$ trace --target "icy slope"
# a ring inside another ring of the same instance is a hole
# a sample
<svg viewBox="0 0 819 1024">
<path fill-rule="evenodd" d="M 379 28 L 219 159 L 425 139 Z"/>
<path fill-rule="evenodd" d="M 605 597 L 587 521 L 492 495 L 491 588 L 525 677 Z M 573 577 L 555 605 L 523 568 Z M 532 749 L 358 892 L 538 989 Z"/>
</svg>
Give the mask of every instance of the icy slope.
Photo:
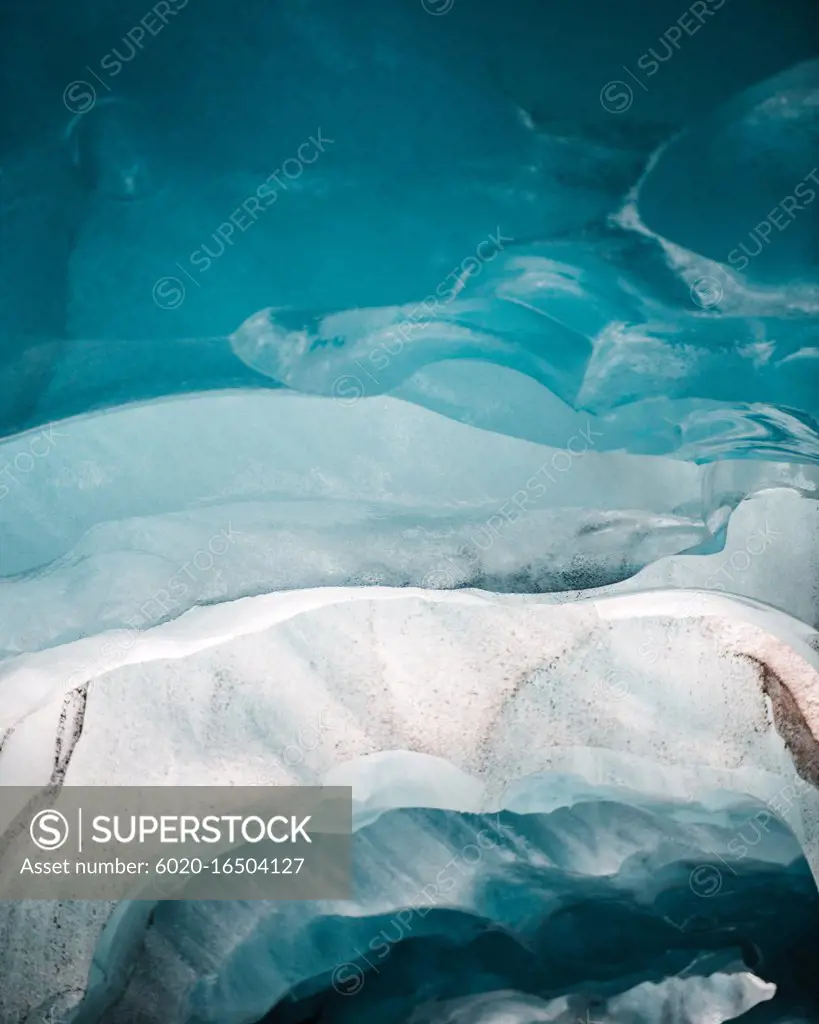
<svg viewBox="0 0 819 1024">
<path fill-rule="evenodd" d="M 749 797 L 762 803 L 763 820 L 779 815 L 800 841 L 815 873 L 819 867 L 819 799 L 808 781 L 816 782 L 819 690 L 814 632 L 782 614 L 713 596 L 661 594 L 622 597 L 557 606 L 526 597 L 363 588 L 267 595 L 195 610 L 139 636 L 112 632 L 11 661 L 1 681 L 7 730 L 0 758 L 0 783 L 236 783 L 337 782 L 353 784 L 360 827 L 398 806 L 424 806 L 476 813 L 507 808 L 526 814 L 556 813 L 579 802 L 603 799 L 654 807 L 660 837 L 673 819 L 720 828 L 679 871 L 687 880 L 696 866 L 713 864 L 726 884 L 771 842 L 767 856 L 782 864 L 775 837 L 744 829 L 745 842 L 732 842 L 757 812 L 742 807 Z M 66 988 L 84 988 L 92 942 L 102 922 L 97 904 L 86 918 L 44 905 L 21 906 L 4 952 L 17 976 L 33 950 L 66 970 Z M 122 905 L 101 944 L 95 991 L 124 985 L 123 965 L 132 960 L 145 924 L 145 904 Z M 595 875 L 619 870 L 609 840 L 585 863 Z M 63 940 L 43 947 L 42 938 L 54 911 L 64 920 Z M 14 1005 L 33 1005 L 54 992 L 47 988 L 14 994 Z M 208 971 L 223 960 L 217 909 Z M 192 978 L 187 967 L 171 984 L 177 999 L 186 998 Z M 249 909 L 248 936 L 256 929 L 257 912 Z M 117 659 L 100 668 L 101 651 Z"/>
<path fill-rule="evenodd" d="M 661 564 L 621 586 L 645 589 L 661 583 L 741 594 L 772 603 L 810 623 L 817 618 L 812 584 L 818 573 L 815 549 L 818 481 L 814 467 L 747 461 L 694 465 L 681 461 L 600 451 L 604 428 L 595 420 L 563 411 L 562 442 L 558 449 L 466 425 L 396 398 L 382 397 L 347 407 L 331 400 L 280 394 L 210 396 L 137 407 L 75 420 L 0 444 L 0 573 L 0 656 L 32 651 L 112 628 L 142 629 L 180 614 L 192 606 L 287 588 L 357 584 L 418 585 L 439 589 L 474 585 L 497 591 L 565 593 L 628 580 L 646 566 L 685 551 L 673 569 Z M 737 526 L 724 529 L 738 504 Z"/>
</svg>

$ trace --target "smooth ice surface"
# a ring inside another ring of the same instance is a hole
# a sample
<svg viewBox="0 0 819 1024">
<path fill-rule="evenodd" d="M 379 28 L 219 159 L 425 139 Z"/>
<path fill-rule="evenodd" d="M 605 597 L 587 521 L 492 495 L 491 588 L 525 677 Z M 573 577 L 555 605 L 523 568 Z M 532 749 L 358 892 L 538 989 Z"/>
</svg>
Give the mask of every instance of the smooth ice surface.
<svg viewBox="0 0 819 1024">
<path fill-rule="evenodd" d="M 64 337 L 8 312 L 8 438 L 0 448 L 0 571 L 3 576 L 1 645 L 7 655 L 64 641 L 101 625 L 149 625 L 199 603 L 284 587 L 371 583 L 561 592 L 620 583 L 660 560 L 683 553 L 712 558 L 724 543 L 727 518 L 743 499 L 780 486 L 809 499 L 816 496 L 814 294 L 810 283 L 811 170 L 804 173 L 793 228 L 776 243 L 796 246 L 778 284 L 743 283 L 735 265 L 655 219 L 656 208 L 672 209 L 684 156 L 704 133 L 714 139 L 765 130 L 771 140 L 745 184 L 746 194 L 784 180 L 810 152 L 817 64 L 805 62 L 743 93 L 666 145 L 646 122 L 633 131 L 616 119 L 574 142 L 598 154 L 590 178 L 611 185 L 605 207 L 569 226 L 487 231 L 464 270 L 439 286 L 410 282 L 352 300 L 345 275 L 329 275 L 340 295 L 295 293 L 314 279 L 263 271 L 283 289 L 278 306 L 261 308 L 220 335 L 212 309 L 202 321 L 172 321 L 177 309 L 150 308 L 171 318 L 146 324 L 144 338 L 122 334 L 143 320 L 121 287 L 100 280 L 116 239 L 134 272 L 197 199 L 197 178 L 170 143 L 144 140 L 156 125 L 135 98 L 108 97 L 63 127 L 61 168 L 74 192 L 60 216 L 76 216 L 70 265 L 60 279 L 70 310 Z M 802 571 L 812 572 L 816 531 L 812 504 L 790 507 L 778 526 L 764 514 L 723 564 L 683 572 L 689 583 L 772 600 L 756 579 L 772 539 L 797 529 Z M 509 164 L 538 157 L 535 194 L 553 195 L 559 174 L 550 155 L 560 139 L 500 92 L 489 105 L 509 132 Z M 335 167 L 330 146 L 281 200 L 347 209 L 338 199 L 362 170 L 349 152 Z M 19 212 L 48 157 L 23 150 L 8 157 L 9 216 Z M 815 622 L 813 592 L 790 586 L 774 603 Z M 432 208 L 449 194 L 410 176 L 413 201 Z M 232 547 L 214 570 L 211 548 L 226 530 Z M 247 243 L 277 252 L 261 222 Z M 715 140 L 713 159 L 725 177 L 733 166 Z M 125 575 L 134 583 L 134 601 L 108 582 Z M 324 64 L 325 32 L 307 41 Z M 480 174 L 509 174 L 483 155 Z M 212 389 L 230 392 L 187 400 L 178 394 Z M 12 281 L 8 294 L 15 303 L 31 291 Z M 101 294 L 122 303 L 122 326 Z M 601 170 L 607 160 L 619 168 L 614 185 Z M 93 409 L 110 411 L 63 421 L 60 417 Z M 485 180 L 456 162 L 473 187 Z M 220 208 L 212 195 L 202 208 Z"/>
<path fill-rule="evenodd" d="M 145 628 L 194 606 L 283 588 L 370 584 L 566 593 L 612 585 L 627 589 L 679 584 L 756 597 L 815 623 L 816 528 L 815 311 L 812 253 L 816 71 L 798 4 L 780 11 L 778 48 L 736 29 L 733 5 L 722 5 L 695 40 L 701 59 L 731 41 L 731 60 L 717 77 L 702 76 L 692 50 L 674 55 L 678 91 L 659 73 L 626 110 L 613 109 L 601 75 L 637 59 L 627 13 L 594 9 L 608 52 L 592 54 L 584 18 L 564 11 L 558 20 L 522 1 L 497 14 L 475 6 L 435 19 L 420 4 L 362 5 L 348 23 L 324 0 L 307 0 L 292 9 L 249 6 L 226 20 L 214 4 L 187 5 L 115 79 L 65 94 L 64 110 L 50 108 L 50 50 L 27 62 L 38 29 L 29 25 L 3 72 L 44 115 L 28 127 L 11 111 L 0 185 L 0 374 L 4 441 L 0 447 L 0 658 L 116 627 Z M 724 239 L 786 184 L 798 204 L 744 277 Z M 95 68 L 130 15 L 131 7 L 103 13 L 89 3 L 75 13 L 84 32 L 66 33 L 64 62 Z M 262 185 L 265 208 L 226 237 L 225 217 Z M 639 16 L 647 33 L 673 12 L 669 2 Z M 287 104 L 262 102 L 283 77 L 290 82 Z M 300 167 L 271 186 L 267 178 L 289 158 Z M 736 167 L 751 151 L 754 158 L 739 190 Z M 727 539 L 727 520 L 739 506 L 743 521 Z M 190 102 L 206 84 L 207 104 Z"/>
<path fill-rule="evenodd" d="M 772 21 L 766 0 L 606 4 L 390 2 L 170 0 L 171 14 L 137 46 L 125 36 L 146 14 L 138 0 L 56 6 L 37 0 L 10 11 L 0 44 L 0 156 L 0 783 L 348 781 L 356 793 L 356 899 L 346 905 L 22 904 L 0 913 L 0 1016 L 5 1024 L 299 1024 L 319 1020 L 421 1024 L 622 1024 L 754 1022 L 814 1024 L 819 838 L 817 355 L 817 61 L 810 14 L 795 0 L 782 0 Z M 440 872 L 474 848 L 481 854 L 445 891 Z"/>
<path fill-rule="evenodd" d="M 612 110 L 604 80 L 580 87 L 567 110 L 568 82 L 560 88 L 561 111 L 542 96 L 551 77 L 523 46 L 481 54 L 492 33 L 522 34 L 531 14 L 525 3 L 503 12 L 504 27 L 486 21 L 487 11 L 439 21 L 418 5 L 362 6 L 351 29 L 329 4 L 318 2 L 264 16 L 281 51 L 247 52 L 246 11 L 227 32 L 240 75 L 209 66 L 211 106 L 180 120 L 177 106 L 207 71 L 205 57 L 220 17 L 206 4 L 169 25 L 123 86 L 86 101 L 68 93 L 63 123 L 53 116 L 6 154 L 1 189 L 7 248 L 2 379 L 9 398 L 2 424 L 7 435 L 92 409 L 211 389 L 272 387 L 356 401 L 406 386 L 416 402 L 427 404 L 412 375 L 444 360 L 483 360 L 530 377 L 541 397 L 605 419 L 602 447 L 709 461 L 724 457 L 816 460 L 815 232 L 819 170 L 815 167 L 817 62 L 805 59 L 798 6 L 779 16 L 786 26 L 777 56 L 735 52 L 732 73 L 701 98 L 691 64 L 686 110 L 653 96 L 640 109 Z M 254 68 L 260 88 L 269 85 L 275 63 L 278 82 L 292 63 L 310 83 L 252 124 L 247 68 Z M 732 256 L 757 219 L 788 195 L 797 199 L 761 258 Z M 498 401 L 518 436 L 560 444 L 558 424 L 537 438 L 512 392 L 499 387 Z M 559 27 L 542 11 L 534 20 L 569 52 L 589 40 L 572 17 Z M 90 23 L 82 49 L 113 35 L 124 10 Z M 447 412 L 468 423 L 484 412 L 475 395 Z M 177 52 L 187 57 L 185 86 L 167 60 Z M 621 26 L 605 36 L 615 52 L 628 46 Z M 297 167 L 271 186 L 269 176 L 289 158 Z M 776 267 L 775 284 L 756 287 L 764 265 Z M 227 219 L 237 207 L 248 215 L 239 228 Z M 34 248 L 39 288 L 28 285 Z M 726 10 L 709 46 L 734 17 Z M 353 116 L 365 81 L 368 106 Z M 734 187 L 749 152 L 753 166 Z M 44 88 L 35 75 L 27 91 Z"/>
</svg>

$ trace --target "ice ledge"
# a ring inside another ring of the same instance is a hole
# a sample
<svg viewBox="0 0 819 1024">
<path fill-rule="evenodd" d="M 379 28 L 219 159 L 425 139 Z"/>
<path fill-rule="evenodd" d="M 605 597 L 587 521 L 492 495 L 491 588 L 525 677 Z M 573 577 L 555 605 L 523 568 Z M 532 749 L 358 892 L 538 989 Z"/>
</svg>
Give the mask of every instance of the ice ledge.
<svg viewBox="0 0 819 1024">
<path fill-rule="evenodd" d="M 196 609 L 146 632 L 111 631 L 11 661 L 0 677 L 5 735 L 0 756 L 0 784 L 287 784 L 350 780 L 363 821 L 409 801 L 460 810 L 493 809 L 527 797 L 526 780 L 538 772 L 577 779 L 589 789 L 618 786 L 672 800 L 707 800 L 719 790 L 749 795 L 780 811 L 801 842 L 815 874 L 819 877 L 819 796 L 815 790 L 819 685 L 815 634 L 806 624 L 759 604 L 695 591 L 649 592 L 556 605 L 547 599 L 469 591 L 369 588 L 338 588 L 274 593 Z M 53 905 L 27 908 L 18 933 L 21 971 L 29 948 L 46 948 L 70 986 L 84 988 L 106 908 L 89 904 L 87 919 L 64 923 L 61 942 L 53 943 Z M 148 904 L 123 904 L 111 920 L 117 955 L 127 956 L 129 934 L 138 943 Z"/>
<path fill-rule="evenodd" d="M 815 737 L 819 737 L 819 637 L 813 628 L 784 613 L 756 601 L 693 590 L 655 591 L 576 601 L 569 605 L 555 605 L 550 597 L 492 594 L 475 590 L 433 591 L 416 588 L 336 587 L 270 593 L 192 609 L 176 619 L 147 630 L 111 630 L 50 649 L 9 659 L 0 669 L 0 691 L 3 696 L 0 731 L 8 730 L 56 697 L 81 688 L 97 678 L 124 667 L 166 659 L 178 660 L 332 605 L 418 599 L 435 604 L 470 607 L 527 608 L 530 612 L 573 623 L 668 617 L 674 619 L 721 619 L 719 627 L 734 644 L 745 643 L 744 653 L 777 673 Z M 734 635 L 740 623 L 771 635 L 770 639 L 751 642 L 751 632 Z"/>
</svg>

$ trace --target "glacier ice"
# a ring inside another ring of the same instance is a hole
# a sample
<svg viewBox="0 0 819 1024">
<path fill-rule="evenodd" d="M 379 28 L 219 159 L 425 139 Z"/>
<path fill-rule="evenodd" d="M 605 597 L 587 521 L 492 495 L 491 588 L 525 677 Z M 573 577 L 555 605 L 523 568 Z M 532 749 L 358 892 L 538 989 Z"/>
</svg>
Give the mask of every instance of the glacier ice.
<svg viewBox="0 0 819 1024">
<path fill-rule="evenodd" d="M 587 878 L 592 909 L 601 884 L 614 885 L 626 916 L 641 913 L 665 870 L 671 903 L 680 898 L 678 925 L 692 917 L 696 941 L 685 939 L 677 968 L 722 948 L 735 969 L 771 927 L 762 919 L 738 937 L 735 921 L 695 923 L 716 908 L 706 898 L 715 885 L 781 886 L 786 900 L 794 870 L 803 911 L 791 926 L 810 929 L 815 872 L 819 869 L 819 799 L 809 780 L 817 778 L 816 742 L 799 720 L 813 717 L 818 661 L 814 633 L 787 616 L 713 595 L 621 596 L 558 606 L 533 597 L 373 588 L 274 594 L 197 609 L 147 632 L 113 670 L 94 667 L 100 650 L 119 639 L 111 632 L 17 659 L 5 678 L 7 739 L 0 757 L 0 784 L 47 785 L 54 777 L 56 736 L 80 736 L 64 748 L 58 776 L 66 784 L 188 782 L 352 784 L 358 835 L 403 851 L 407 865 L 379 849 L 361 860 L 360 906 L 166 903 L 149 915 L 145 903 L 122 904 L 108 921 L 94 903 L 85 921 L 76 906 L 30 905 L 6 936 L 4 958 L 21 971 L 55 912 L 63 923 L 63 940 L 48 947 L 72 988 L 81 989 L 90 968 L 89 1007 L 118 1006 L 106 1019 L 170 1019 L 206 1021 L 256 1021 L 292 988 L 298 1001 L 318 998 L 324 974 L 357 959 L 348 949 L 361 949 L 386 926 L 467 842 L 452 840 L 452 828 L 474 837 L 482 831 L 473 816 L 518 815 L 533 869 L 559 872 L 546 889 L 554 900 L 577 875 Z M 532 891 L 517 857 L 497 864 L 498 882 L 479 878 L 439 897 L 421 932 L 458 946 L 475 938 L 456 915 L 438 924 L 438 908 L 466 911 L 513 932 L 515 943 L 540 941 Z M 615 1002 L 625 990 L 578 975 L 573 992 Z M 648 971 L 637 950 L 634 973 L 616 972 L 628 990 L 665 975 Z M 356 923 L 354 933 L 336 923 L 331 946 L 310 936 L 324 917 Z M 401 829 L 431 831 L 441 864 L 425 859 L 423 842 Z M 260 951 L 276 947 L 286 933 L 293 967 Z M 545 998 L 568 983 L 562 978 L 529 990 Z M 308 946 L 327 958 L 300 975 Z M 292 944 L 296 927 L 306 929 L 304 953 Z M 14 1000 L 40 998 L 30 984 Z M 676 935 L 663 910 L 657 926 Z M 774 913 L 779 900 L 754 903 Z M 786 954 L 764 952 L 764 964 Z M 712 982 L 726 993 L 734 982 Z"/>
<path fill-rule="evenodd" d="M 795 279 L 783 288 L 757 291 L 728 269 L 729 253 L 716 260 L 711 245 L 681 244 L 673 224 L 666 237 L 651 232 L 652 203 L 642 201 L 660 191 L 664 209 L 678 209 L 677 196 L 665 168 L 686 166 L 675 150 L 700 145 L 684 134 L 665 151 L 645 152 L 646 173 L 610 193 L 609 219 L 585 217 L 567 231 L 543 230 L 533 239 L 510 226 L 484 229 L 457 273 L 420 275 L 415 286 L 400 280 L 379 294 L 396 304 L 351 297 L 349 287 L 334 308 L 326 288 L 312 296 L 287 284 L 287 303 L 270 307 L 273 293 L 255 300 L 261 311 L 248 318 L 207 317 L 206 336 L 187 337 L 185 325 L 168 336 L 169 317 L 154 323 L 155 315 L 182 309 L 189 282 L 155 272 L 152 280 L 165 283 L 151 302 L 151 278 L 146 279 L 144 312 L 136 295 L 122 324 L 104 304 L 104 322 L 98 322 L 100 260 L 108 261 L 112 237 L 151 220 L 150 203 L 123 203 L 112 209 L 111 199 L 152 193 L 151 185 L 139 185 L 149 159 L 134 136 L 133 115 L 121 102 L 97 106 L 71 130 L 72 159 L 94 183 L 91 198 L 75 199 L 72 209 L 100 223 L 84 245 L 76 239 L 68 264 L 67 312 L 75 322 L 63 340 L 32 322 L 19 324 L 3 379 L 20 404 L 5 425 L 6 434 L 120 403 L 209 389 L 274 387 L 356 401 L 393 390 L 432 363 L 478 358 L 523 373 L 575 409 L 601 418 L 603 451 L 618 447 L 708 462 L 727 455 L 815 460 L 815 294 Z M 786 146 L 814 106 L 816 65 L 809 63 L 796 71 L 798 87 L 778 76 L 729 103 L 752 123 L 757 105 L 765 109 L 776 153 L 757 172 L 772 190 L 809 158 L 811 126 L 802 152 Z M 153 214 L 166 239 L 198 198 L 185 167 L 185 180 L 160 188 Z M 340 190 L 330 169 L 321 162 L 295 178 L 293 204 L 303 203 L 320 184 L 332 195 Z M 801 194 L 806 211 L 785 238 L 811 239 L 811 190 Z M 733 139 L 728 112 L 707 129 L 713 138 Z M 11 166 L 8 188 L 14 189 L 27 164 Z M 630 217 L 617 209 L 630 183 Z M 758 203 L 770 205 L 770 197 L 753 192 L 753 180 L 745 187 Z M 213 263 L 212 246 L 191 252 Z M 470 406 L 447 411 L 469 422 Z M 803 278 L 811 275 L 807 255 L 797 267 Z M 779 130 L 791 165 L 780 162 Z M 555 184 L 544 170 L 539 187 L 548 191 Z M 210 209 L 219 201 L 205 193 L 200 200 Z M 138 258 L 144 265 L 146 240 L 139 240 Z M 531 437 L 524 417 L 516 432 Z M 537 145 L 523 133 L 522 148 Z M 699 172 L 713 176 L 709 162 Z M 424 402 L 416 386 L 412 400 Z M 426 203 L 424 191 L 413 202 Z"/>
<path fill-rule="evenodd" d="M 706 0 L 681 13 L 670 0 L 592 1 L 557 11 L 531 0 L 505 4 L 363 0 L 342 10 L 327 0 L 248 0 L 233 11 L 214 1 L 56 7 L 36 1 L 1 16 L 16 32 L 1 35 L 0 112 L 0 786 L 157 783 L 349 783 L 355 796 L 356 899 L 302 904 L 149 902 L 0 904 L 0 1024 L 305 1024 L 312 1022 L 674 1024 L 813 1024 L 819 1014 L 813 959 L 819 942 L 819 670 L 816 280 L 817 58 L 802 0 L 782 0 L 773 26 L 764 0 Z M 133 27 L 166 7 L 161 29 L 135 43 Z"/>
<path fill-rule="evenodd" d="M 146 141 L 145 115 L 128 107 L 112 97 L 95 103 L 93 110 L 76 114 L 65 130 L 65 138 L 71 152 L 71 162 L 85 188 L 103 197 L 125 200 L 143 199 L 155 194 L 162 186 Z"/>
<path fill-rule="evenodd" d="M 721 279 L 726 291 L 737 290 L 733 269 L 758 284 L 790 288 L 792 300 L 802 287 L 814 284 L 818 267 L 816 187 L 818 183 L 816 160 L 819 135 L 815 98 L 819 84 L 819 60 L 804 62 L 747 91 L 676 139 L 663 153 L 641 190 L 640 205 L 646 221 L 663 235 L 726 266 Z M 790 200 L 768 230 L 756 231 L 772 209 L 776 211 L 784 199 Z M 777 235 L 777 245 L 772 244 L 773 227 Z"/>
<path fill-rule="evenodd" d="M 810 622 L 817 621 L 811 583 L 816 574 L 816 472 L 813 467 L 752 460 L 698 465 L 597 449 L 600 431 L 591 419 L 567 419 L 564 437 L 571 447 L 550 447 L 467 426 L 388 396 L 348 408 L 317 398 L 225 395 L 165 403 L 161 419 L 150 405 L 60 424 L 46 432 L 0 443 L 0 464 L 6 466 L 0 590 L 0 651 L 12 656 L 106 628 L 140 629 L 178 614 L 195 604 L 235 598 L 274 589 L 361 583 L 436 587 L 480 586 L 490 590 L 565 593 L 625 581 L 621 586 L 644 588 L 654 578 L 761 599 Z M 771 580 L 771 566 L 788 562 L 787 580 L 805 579 L 802 588 Z M 686 552 L 675 578 L 663 559 Z M 802 544 L 791 546 L 789 529 L 798 521 Z M 159 464 L 152 454 L 165 447 L 171 457 Z M 144 486 L 149 466 L 153 487 Z"/>
</svg>

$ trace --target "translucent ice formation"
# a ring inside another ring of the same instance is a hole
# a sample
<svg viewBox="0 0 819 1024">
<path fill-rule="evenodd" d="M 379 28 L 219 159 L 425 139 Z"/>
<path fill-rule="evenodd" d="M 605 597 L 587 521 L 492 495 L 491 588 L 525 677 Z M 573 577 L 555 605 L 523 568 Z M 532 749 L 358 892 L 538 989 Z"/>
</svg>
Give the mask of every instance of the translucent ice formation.
<svg viewBox="0 0 819 1024">
<path fill-rule="evenodd" d="M 0 42 L 0 156 L 0 784 L 349 783 L 355 796 L 355 899 L 312 903 L 28 903 L 0 906 L 1 1024 L 527 1024 L 720 1024 L 744 1015 L 758 1024 L 814 1024 L 819 1012 L 813 953 L 819 943 L 819 798 L 817 310 L 817 66 L 799 0 L 782 0 L 772 46 L 763 2 L 708 0 L 681 14 L 671 1 L 553 5 L 305 0 L 107 5 L 87 1 L 43 11 L 37 1 L 8 15 L 21 43 Z"/>
<path fill-rule="evenodd" d="M 434 363 L 480 359 L 536 380 L 543 403 L 561 402 L 602 419 L 607 429 L 601 446 L 705 461 L 728 457 L 816 460 L 816 291 L 810 283 L 817 170 L 807 166 L 814 130 L 815 62 L 750 88 L 707 121 L 651 153 L 658 140 L 648 133 L 629 180 L 617 180 L 602 211 L 588 211 L 569 226 L 526 220 L 530 192 L 544 202 L 566 187 L 540 149 L 560 142 L 547 132 L 545 139 L 525 120 L 507 163 L 460 164 L 464 184 L 410 177 L 401 190 L 403 206 L 431 212 L 433 201 L 446 207 L 460 239 L 419 248 L 412 275 L 398 261 L 399 242 L 391 246 L 393 273 L 385 273 L 379 250 L 357 245 L 383 266 L 319 272 L 315 239 L 308 246 L 313 272 L 299 266 L 299 248 L 277 246 L 270 233 L 285 219 L 291 234 L 306 217 L 338 218 L 351 201 L 349 190 L 375 201 L 361 169 L 334 164 L 335 140 L 316 131 L 300 148 L 291 177 L 202 182 L 187 164 L 166 160 L 168 185 L 151 203 L 116 208 L 99 201 L 77 207 L 70 258 L 67 339 L 55 350 L 55 337 L 27 327 L 11 339 L 4 386 L 27 397 L 27 404 L 5 422 L 7 434 L 81 412 L 183 392 L 267 385 L 354 402 L 397 389 L 419 404 L 435 403 L 416 375 Z M 74 117 L 68 131 L 71 159 L 97 199 L 153 195 L 150 142 L 127 105 L 108 101 Z M 716 198 L 732 186 L 725 151 L 739 162 L 754 139 L 733 146 L 738 124 L 749 133 L 765 131 L 766 147 L 755 147 L 755 172 L 745 176 L 742 194 L 722 219 L 685 196 L 687 151 L 695 152 L 703 181 L 721 173 L 726 183 L 708 193 Z M 786 182 L 794 200 L 776 221 L 782 241 L 762 231 L 780 274 L 775 285 L 753 285 L 738 225 L 753 206 L 766 212 Z M 493 428 L 556 445 L 556 431 L 537 431 L 517 402 L 515 379 L 504 373 L 499 382 Z M 468 423 L 487 412 L 469 393 L 467 363 L 460 396 L 445 412 Z M 104 282 L 115 234 L 118 251 L 129 260 L 128 284 L 108 292 Z M 219 204 L 239 212 L 207 231 L 194 228 Z M 708 241 L 707 232 L 717 222 L 736 236 L 736 246 Z M 613 134 L 612 162 L 634 143 L 630 135 L 608 128 Z M 538 169 L 528 186 L 519 180 L 532 159 Z M 47 382 L 39 369 L 45 360 L 53 364 Z M 10 182 L 25 170 L 11 163 Z"/>
<path fill-rule="evenodd" d="M 730 177 L 725 154 L 736 131 L 768 133 L 742 195 L 761 200 L 810 152 L 816 66 L 809 62 L 750 87 L 671 140 L 678 122 L 617 120 L 608 111 L 561 120 L 497 67 L 468 97 L 448 92 L 453 112 L 480 107 L 506 145 L 502 160 L 491 156 L 477 132 L 450 139 L 451 170 L 411 173 L 407 154 L 374 161 L 360 138 L 353 153 L 320 127 L 294 141 L 292 176 L 250 173 L 274 157 L 263 132 L 229 162 L 208 148 L 208 173 L 191 161 L 178 125 L 152 115 L 150 89 L 139 100 L 101 96 L 62 130 L 63 155 L 30 148 L 10 154 L 0 185 L 7 207 L 8 283 L 1 374 L 5 395 L 0 473 L 4 536 L 0 565 L 4 577 L 45 569 L 35 580 L 15 580 L 38 605 L 53 586 L 95 590 L 102 562 L 137 579 L 137 610 L 99 611 L 108 624 L 157 621 L 197 602 L 273 587 L 372 582 L 562 591 L 625 580 L 658 559 L 683 552 L 711 557 L 724 541 L 727 517 L 743 498 L 775 486 L 815 496 L 815 295 L 790 256 L 776 285 L 756 285 L 697 231 L 719 219 L 686 198 L 688 152 L 699 153 L 701 175 Z M 209 506 L 202 532 L 242 518 L 247 547 L 275 552 L 272 563 L 219 571 L 202 587 L 198 568 L 164 597 L 179 562 L 171 535 L 184 520 L 156 519 Z M 309 32 L 295 16 L 285 21 L 332 79 L 370 59 L 328 28 L 335 16 L 314 2 Z M 73 624 L 45 615 L 30 637 L 8 617 L 3 649 L 13 652 L 81 632 L 92 596 L 67 609 Z M 459 81 L 420 14 L 400 30 L 423 50 L 442 83 Z M 58 230 L 38 216 L 40 179 L 31 169 L 46 160 L 60 191 Z M 810 236 L 809 167 L 791 224 L 770 252 Z M 382 25 L 379 76 L 401 63 L 396 30 Z M 158 406 L 161 397 L 238 388 L 240 399 L 223 396 Z M 744 593 L 748 566 L 718 582 Z M 166 472 L 154 459 L 168 437 L 176 439 Z M 687 210 L 677 221 L 663 220 L 656 210 Z M 459 421 L 461 430 L 407 404 Z M 71 568 L 79 558 L 86 565 L 86 585 Z M 99 417 L 70 423 L 61 420 L 96 410 Z M 44 288 L 28 283 L 35 262 Z M 191 22 L 201 45 L 210 29 Z M 738 564 L 757 555 L 728 553 Z M 410 234 L 427 223 L 430 238 Z M 157 486 L 143 484 L 147 464 Z"/>
<path fill-rule="evenodd" d="M 640 206 L 647 223 L 665 237 L 727 266 L 723 281 L 726 291 L 735 289 L 734 270 L 771 288 L 778 286 L 790 295 L 791 302 L 798 297 L 795 285 L 811 286 L 814 297 L 819 263 L 819 205 L 815 202 L 819 192 L 819 60 L 805 62 L 753 88 L 704 120 L 667 147 L 641 189 Z"/>
<path fill-rule="evenodd" d="M 112 628 L 139 630 L 202 604 L 280 589 L 329 585 L 381 584 L 563 594 L 562 599 L 618 581 L 634 589 L 672 585 L 735 593 L 771 603 L 810 623 L 817 620 L 814 600 L 817 478 L 815 468 L 751 460 L 698 466 L 680 461 L 597 450 L 605 436 L 597 420 L 552 409 L 562 419 L 563 445 L 554 448 L 471 427 L 389 396 L 349 406 L 319 398 L 263 394 L 218 396 L 124 409 L 103 417 L 80 418 L 0 444 L 0 485 L 3 543 L 0 553 L 0 653 L 8 656 Z M 728 520 L 736 506 L 742 511 L 735 530 Z M 442 375 L 436 385 L 444 394 L 450 380 Z M 672 567 L 662 560 L 685 553 Z"/>
</svg>

